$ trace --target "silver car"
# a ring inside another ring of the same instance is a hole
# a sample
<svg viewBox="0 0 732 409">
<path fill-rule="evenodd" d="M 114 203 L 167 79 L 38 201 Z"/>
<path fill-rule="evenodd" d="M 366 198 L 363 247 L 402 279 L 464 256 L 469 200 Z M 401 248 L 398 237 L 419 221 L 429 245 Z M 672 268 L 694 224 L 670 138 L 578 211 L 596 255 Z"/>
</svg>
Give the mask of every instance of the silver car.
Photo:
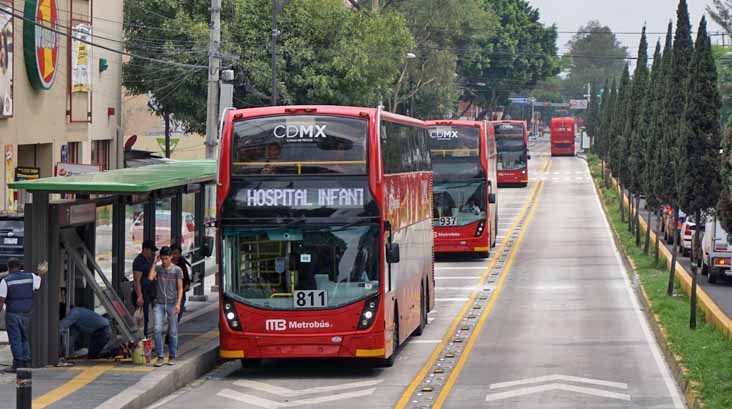
<svg viewBox="0 0 732 409">
<path fill-rule="evenodd" d="M 708 279 L 709 283 L 715 283 L 721 278 L 728 277 L 732 277 L 732 270 L 729 269 L 732 262 L 732 236 L 723 229 L 716 217 L 709 219 L 706 225 L 704 237 L 702 241 L 702 248 L 703 252 L 702 263 L 702 275 L 708 275 Z"/>
</svg>

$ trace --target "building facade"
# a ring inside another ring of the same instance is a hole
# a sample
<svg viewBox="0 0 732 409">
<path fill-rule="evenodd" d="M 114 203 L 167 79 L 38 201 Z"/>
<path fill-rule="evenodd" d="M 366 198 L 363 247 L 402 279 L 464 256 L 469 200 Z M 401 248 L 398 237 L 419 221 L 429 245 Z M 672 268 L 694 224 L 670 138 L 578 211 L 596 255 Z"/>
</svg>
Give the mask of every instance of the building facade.
<svg viewBox="0 0 732 409">
<path fill-rule="evenodd" d="M 121 75 L 122 55 L 96 45 L 119 51 L 123 45 L 123 0 L 106 0 L 102 2 L 91 0 L 0 0 L 0 147 L 3 153 L 2 171 L 0 175 L 0 211 L 12 211 L 19 207 L 18 193 L 9 190 L 7 184 L 17 179 L 53 176 L 59 162 L 95 165 L 102 169 L 122 168 L 121 89 Z"/>
</svg>

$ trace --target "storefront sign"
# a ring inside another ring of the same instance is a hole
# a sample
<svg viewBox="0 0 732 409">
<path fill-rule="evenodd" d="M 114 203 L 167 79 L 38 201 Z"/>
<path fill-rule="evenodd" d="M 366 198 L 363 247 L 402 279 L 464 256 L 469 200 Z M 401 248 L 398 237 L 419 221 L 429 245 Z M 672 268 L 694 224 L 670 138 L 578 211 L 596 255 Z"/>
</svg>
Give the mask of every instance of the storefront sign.
<svg viewBox="0 0 732 409">
<path fill-rule="evenodd" d="M 15 167 L 15 182 L 21 181 L 34 180 L 40 178 L 40 168 L 34 167 Z"/>
<path fill-rule="evenodd" d="M 91 46 L 86 42 L 91 42 L 92 38 L 91 33 L 91 26 L 86 23 L 80 23 L 73 26 L 72 37 L 72 56 L 71 60 L 72 66 L 72 92 L 77 93 L 88 93 L 91 89 L 91 69 L 92 51 Z"/>
<path fill-rule="evenodd" d="M 37 89 L 47 90 L 51 88 L 55 80 L 58 66 L 59 46 L 59 37 L 57 33 L 51 30 L 58 30 L 58 11 L 56 0 L 25 0 L 23 32 L 24 36 L 24 54 L 27 73 L 32 86 Z"/>
<path fill-rule="evenodd" d="M 102 171 L 102 166 L 98 164 L 84 164 L 66 163 L 60 162 L 56 164 L 55 171 L 55 176 L 71 176 L 85 174 L 94 173 Z"/>
<path fill-rule="evenodd" d="M 14 26 L 12 14 L 12 1 L 6 0 L 0 0 L 0 9 L 6 12 L 0 12 L 0 119 L 13 116 L 13 105 L 14 59 Z"/>
<path fill-rule="evenodd" d="M 14 180 L 14 176 L 13 172 L 14 166 L 14 162 L 13 157 L 14 153 L 13 145 L 5 145 L 4 148 L 5 175 L 5 180 L 6 186 Z M 5 202 L 7 203 L 5 207 L 9 210 L 14 210 L 14 205 L 13 190 L 8 188 L 7 190 Z"/>
</svg>

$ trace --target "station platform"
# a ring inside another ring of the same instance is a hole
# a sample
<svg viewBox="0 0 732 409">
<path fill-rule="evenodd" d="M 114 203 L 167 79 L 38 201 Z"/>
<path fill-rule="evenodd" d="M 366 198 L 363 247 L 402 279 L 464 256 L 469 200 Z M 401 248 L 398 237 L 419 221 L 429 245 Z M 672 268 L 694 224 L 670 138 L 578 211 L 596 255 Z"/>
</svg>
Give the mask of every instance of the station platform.
<svg viewBox="0 0 732 409">
<path fill-rule="evenodd" d="M 214 366 L 218 358 L 218 295 L 209 291 L 214 281 L 214 275 L 208 275 L 205 281 L 207 300 L 203 302 L 187 300 L 186 309 L 178 329 L 179 336 L 178 353 L 175 366 L 154 367 L 152 363 L 145 365 L 135 365 L 131 359 L 120 360 L 104 359 L 91 360 L 85 359 L 71 359 L 72 367 L 49 367 L 32 369 L 33 408 L 73 409 L 84 408 L 142 408 L 180 387 L 199 376 Z M 15 407 L 16 387 L 16 374 L 0 374 L 0 402 L 10 403 L 5 407 Z M 9 345 L 0 343 L 0 369 L 10 365 L 12 358 Z"/>
</svg>

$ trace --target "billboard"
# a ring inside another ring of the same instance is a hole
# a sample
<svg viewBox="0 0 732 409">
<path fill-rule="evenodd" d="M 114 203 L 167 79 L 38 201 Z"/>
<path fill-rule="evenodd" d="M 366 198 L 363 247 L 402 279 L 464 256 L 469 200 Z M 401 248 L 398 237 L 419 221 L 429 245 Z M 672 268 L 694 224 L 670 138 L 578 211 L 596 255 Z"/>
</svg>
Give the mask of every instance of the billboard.
<svg viewBox="0 0 732 409">
<path fill-rule="evenodd" d="M 85 174 L 94 173 L 102 171 L 102 165 L 98 164 L 84 164 L 68 163 L 60 162 L 56 164 L 55 171 L 55 176 L 71 176 Z"/>
<path fill-rule="evenodd" d="M 7 118 L 13 116 L 13 105 L 14 101 L 13 97 L 14 67 L 14 30 L 12 1 L 8 0 L 0 0 L 0 9 L 7 12 L 0 12 L 0 118 Z"/>
</svg>

